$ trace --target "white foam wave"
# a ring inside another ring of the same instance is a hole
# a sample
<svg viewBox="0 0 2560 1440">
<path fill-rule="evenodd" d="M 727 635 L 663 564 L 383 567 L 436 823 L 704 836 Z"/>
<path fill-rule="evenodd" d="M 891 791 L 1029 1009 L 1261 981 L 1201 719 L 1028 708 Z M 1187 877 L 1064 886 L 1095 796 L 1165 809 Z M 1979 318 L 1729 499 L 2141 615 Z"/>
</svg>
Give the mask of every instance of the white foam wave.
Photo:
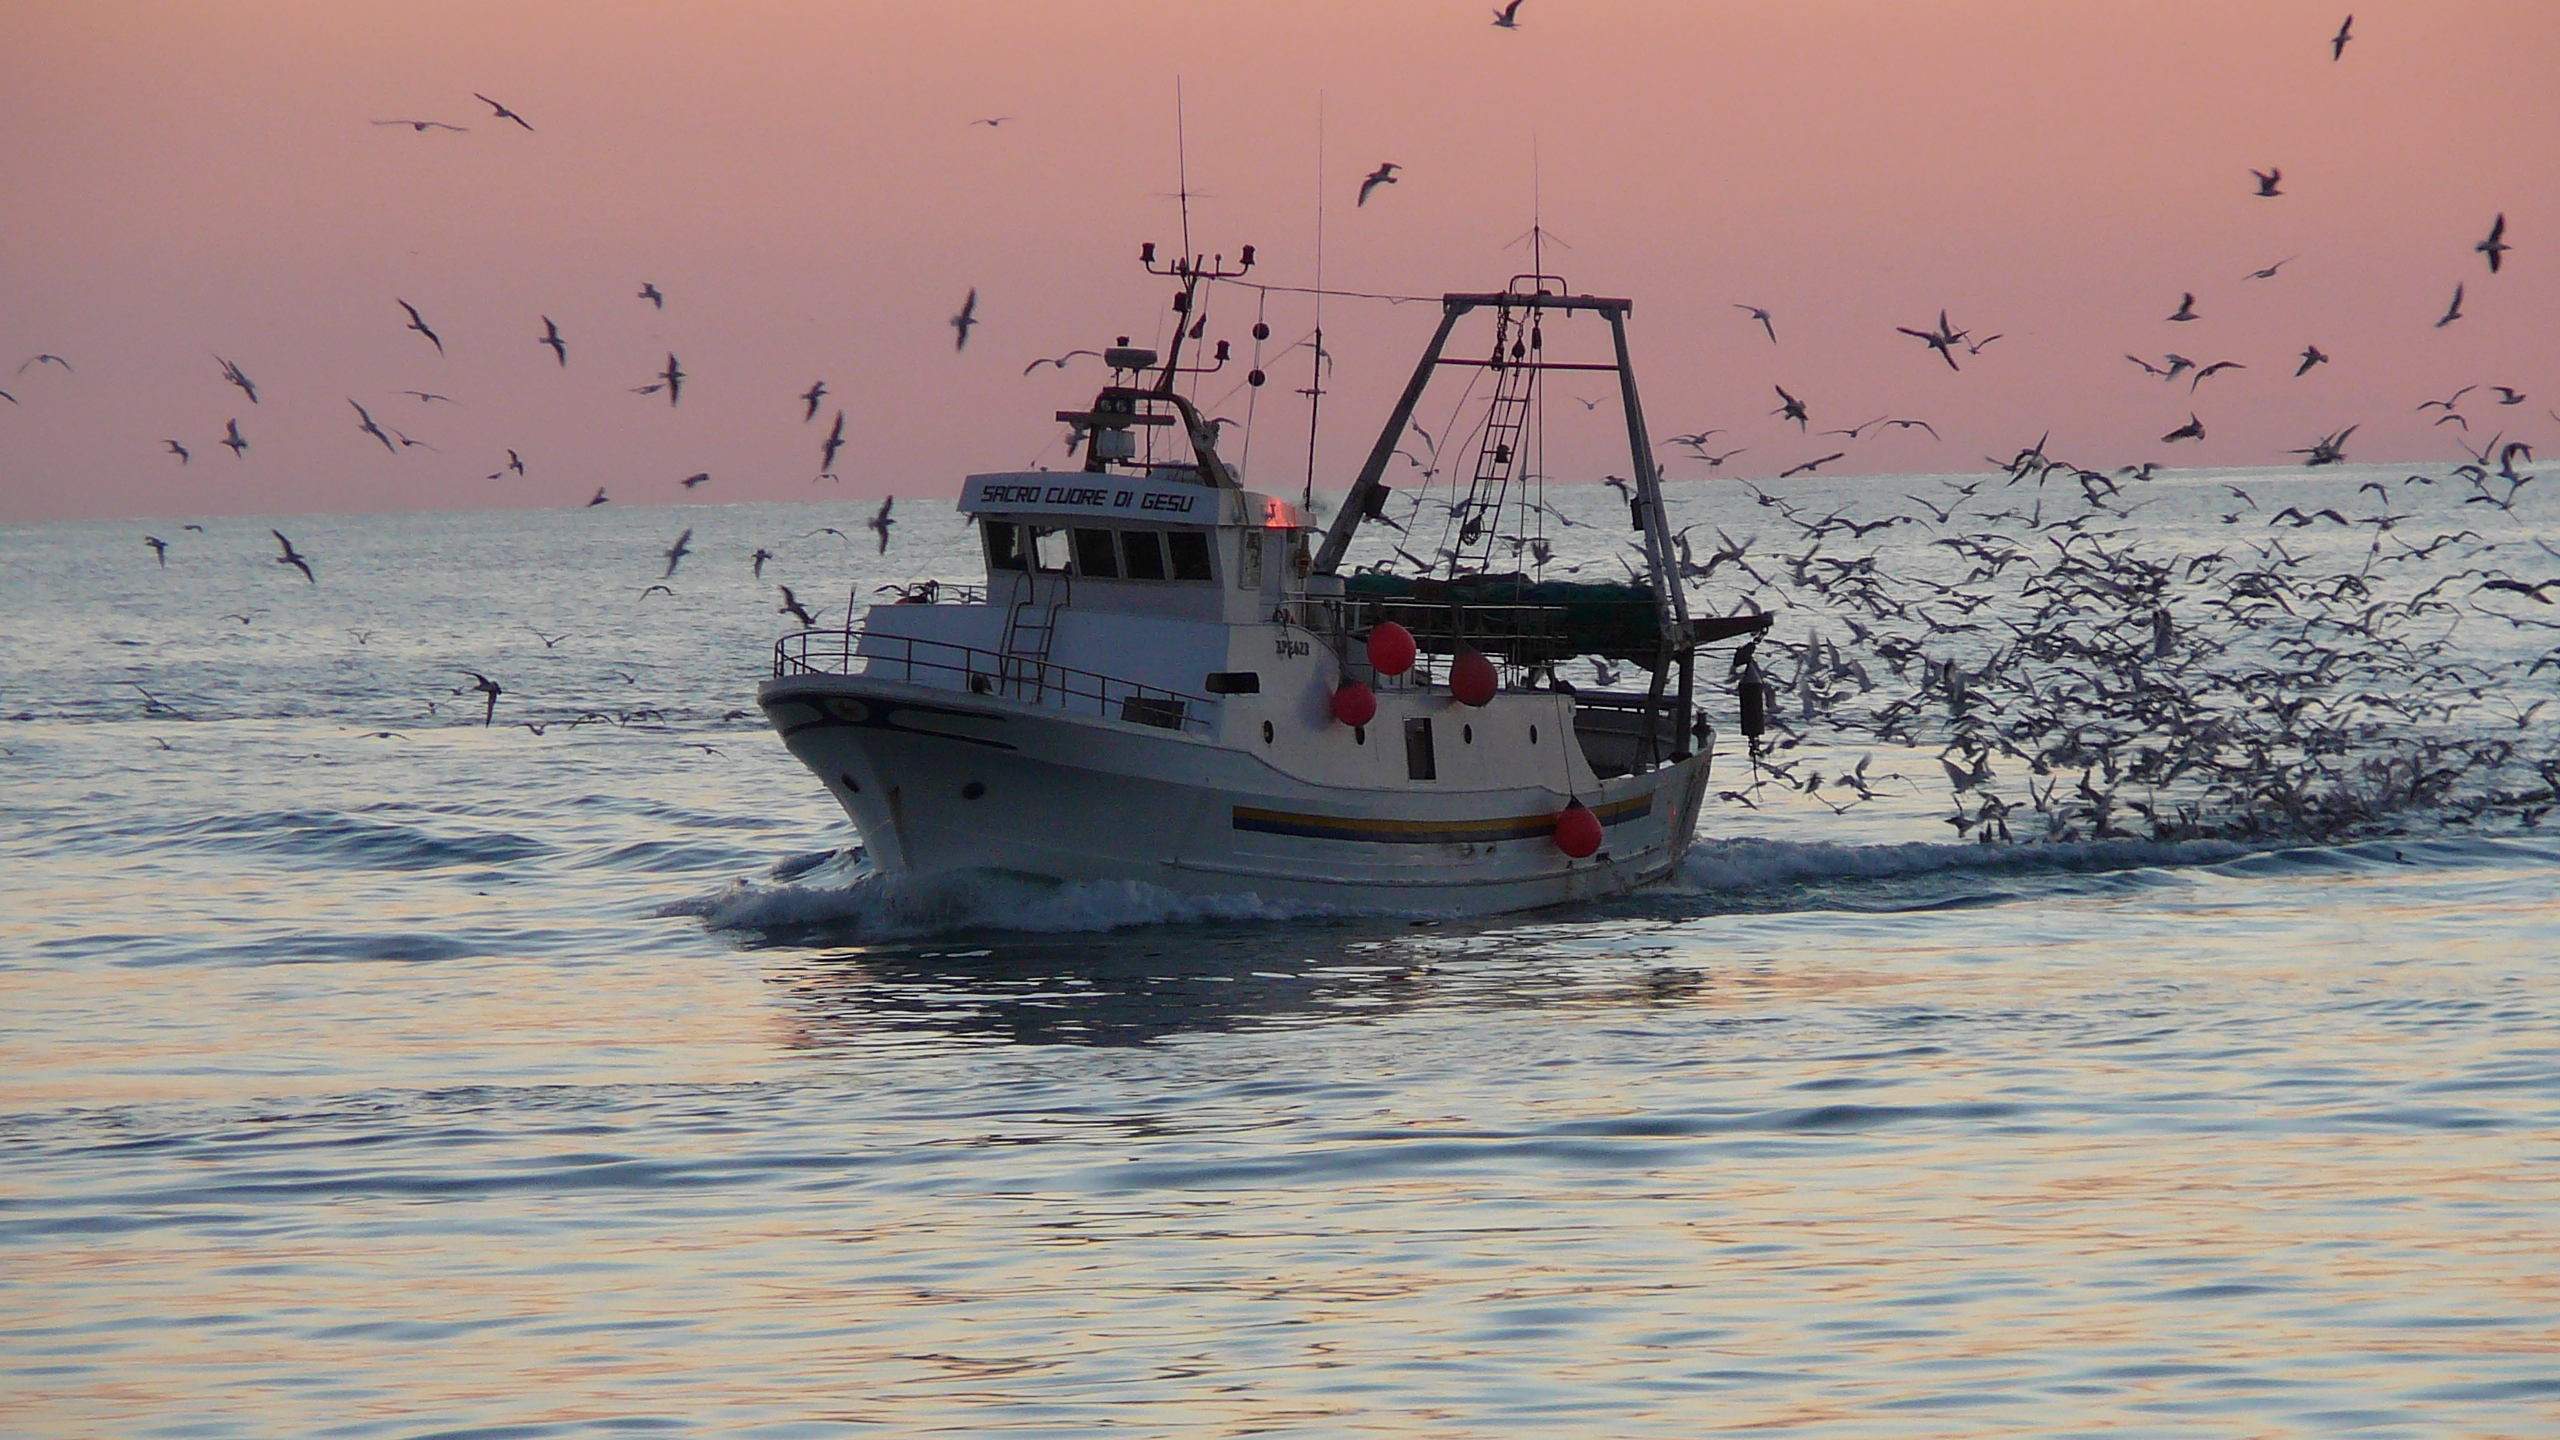
<svg viewBox="0 0 2560 1440">
<path fill-rule="evenodd" d="M 2044 873 L 2208 864 L 2229 860 L 2250 852 L 2248 847 L 2216 839 L 2164 842 L 2125 840 L 1988 845 L 1921 842 L 1866 845 L 1737 838 L 1699 842 L 1689 851 L 1672 883 L 1679 889 L 1702 891 L 1751 890 L 1840 879 L 1881 879 L 1961 871 L 1983 873 Z"/>
<path fill-rule="evenodd" d="M 1275 902 L 1250 893 L 1189 895 L 1134 881 L 1053 882 L 982 872 L 910 876 L 865 872 L 842 884 L 758 883 L 740 880 L 710 895 L 670 904 L 658 914 L 698 916 L 712 930 L 759 931 L 820 928 L 859 940 L 906 938 L 977 929 L 1054 933 L 1089 933 L 1152 925 L 1278 921 L 1331 912 L 1313 906 Z"/>
</svg>

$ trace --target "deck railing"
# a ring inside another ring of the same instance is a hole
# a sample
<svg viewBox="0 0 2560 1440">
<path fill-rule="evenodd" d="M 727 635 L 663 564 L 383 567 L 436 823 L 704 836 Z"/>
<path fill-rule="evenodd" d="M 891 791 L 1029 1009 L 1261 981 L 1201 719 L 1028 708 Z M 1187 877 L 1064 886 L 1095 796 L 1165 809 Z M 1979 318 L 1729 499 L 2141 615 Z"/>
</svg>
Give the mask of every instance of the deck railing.
<svg viewBox="0 0 2560 1440">
<path fill-rule="evenodd" d="M 774 675 L 779 678 L 801 675 L 867 675 L 937 688 L 1009 699 L 1073 715 L 1085 715 L 1205 736 L 1213 732 L 1214 702 L 1200 697 L 1024 656 L 1003 654 L 951 643 L 853 630 L 808 630 L 785 635 L 774 646 Z"/>
</svg>

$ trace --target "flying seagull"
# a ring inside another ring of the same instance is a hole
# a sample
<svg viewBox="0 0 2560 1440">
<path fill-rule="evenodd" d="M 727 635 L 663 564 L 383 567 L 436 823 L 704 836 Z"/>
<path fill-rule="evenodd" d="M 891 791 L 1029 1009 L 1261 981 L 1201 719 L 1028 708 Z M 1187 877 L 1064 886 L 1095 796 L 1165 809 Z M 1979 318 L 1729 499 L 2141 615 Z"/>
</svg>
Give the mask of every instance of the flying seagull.
<svg viewBox="0 0 2560 1440">
<path fill-rule="evenodd" d="M 1508 3 L 1493 12 L 1495 17 L 1492 23 L 1496 28 L 1517 29 L 1517 14 L 1522 0 L 1508 0 Z"/>
<path fill-rule="evenodd" d="M 2462 317 L 2461 309 L 2464 291 L 2463 283 L 2458 282 L 2450 304 L 2447 310 L 2435 323 L 2435 328 L 2441 328 Z"/>
<path fill-rule="evenodd" d="M 836 413 L 831 431 L 822 444 L 821 475 L 831 475 L 836 457 L 845 442 L 845 412 L 840 408 Z"/>
<path fill-rule="evenodd" d="M 1783 405 L 1769 413 L 1798 423 L 1801 431 L 1807 427 L 1808 418 L 1805 404 L 1785 390 L 1782 386 L 1773 386 Z"/>
<path fill-rule="evenodd" d="M 183 465 L 189 463 L 191 457 L 187 448 L 175 439 L 163 440 L 169 451 L 180 459 Z"/>
<path fill-rule="evenodd" d="M 390 438 L 376 423 L 365 408 L 349 396 L 349 403 L 358 411 L 361 422 L 359 427 L 362 432 L 370 434 L 382 443 L 387 451 L 396 455 L 399 449 Z"/>
<path fill-rule="evenodd" d="M 244 458 L 249 443 L 241 436 L 236 418 L 227 421 L 226 438 L 219 443 L 232 450 L 236 458 Z"/>
<path fill-rule="evenodd" d="M 877 534 L 879 553 L 884 554 L 890 539 L 890 529 L 896 522 L 891 516 L 895 495 L 885 496 L 880 509 L 865 524 Z"/>
<path fill-rule="evenodd" d="M 1023 374 L 1027 376 L 1042 365 L 1050 365 L 1063 370 L 1072 359 L 1084 356 L 1093 356 L 1099 359 L 1099 352 L 1093 350 L 1080 348 L 1071 350 L 1059 356 L 1037 358 L 1025 367 Z"/>
<path fill-rule="evenodd" d="M 370 122 L 373 126 L 407 126 L 417 133 L 423 133 L 431 129 L 467 134 L 468 127 L 427 120 L 401 119 L 377 119 Z"/>
<path fill-rule="evenodd" d="M 509 458 L 507 463 L 500 471 L 491 473 L 487 478 L 493 481 L 499 479 L 510 470 L 520 476 L 525 475 L 525 467 L 518 453 L 512 448 L 508 448 L 507 453 Z"/>
<path fill-rule="evenodd" d="M 214 357 L 223 368 L 225 380 L 243 390 L 253 404 L 258 403 L 257 387 L 238 366 L 217 354 Z"/>
<path fill-rule="evenodd" d="M 822 378 L 814 383 L 809 390 L 798 396 L 805 402 L 804 423 L 813 420 L 820 401 L 828 392 Z"/>
<path fill-rule="evenodd" d="M 2335 35 L 2331 39 L 2333 63 L 2341 58 L 2345 47 L 2351 39 L 2351 30 L 2354 17 L 2350 12 L 2345 18 Z"/>
<path fill-rule="evenodd" d="M 484 711 L 484 729 L 493 722 L 495 702 L 503 692 L 503 686 L 478 672 L 465 669 L 463 673 L 471 676 L 476 683 L 467 690 L 485 694 L 487 707 Z M 457 694 L 465 692 L 456 690 Z"/>
<path fill-rule="evenodd" d="M 559 366 L 566 367 L 566 346 L 555 321 L 546 315 L 541 317 L 546 328 L 546 334 L 536 342 L 554 350 Z"/>
<path fill-rule="evenodd" d="M 759 546 L 751 556 L 753 577 L 760 580 L 762 569 L 765 563 L 775 558 L 771 551 Z"/>
<path fill-rule="evenodd" d="M 2351 425 L 2335 433 L 2320 438 L 2310 447 L 2291 450 L 2285 453 L 2307 456 L 2306 467 L 2313 467 L 2342 463 L 2347 459 L 2342 446 L 2358 426 Z"/>
<path fill-rule="evenodd" d="M 1402 167 L 1392 162 L 1383 162 L 1364 179 L 1357 195 L 1356 206 L 1365 206 L 1366 201 L 1377 187 L 1399 183 L 1395 173 Z"/>
<path fill-rule="evenodd" d="M 2276 278 L 2278 271 L 2296 257 L 2288 257 L 2260 270 L 2251 272 L 2242 278 L 2246 280 L 2256 279 L 2261 280 Z"/>
<path fill-rule="evenodd" d="M 979 293 L 974 285 L 969 291 L 961 311 L 951 317 L 948 323 L 956 330 L 955 352 L 965 350 L 972 328 L 980 322 L 974 317 Z"/>
<path fill-rule="evenodd" d="M 2191 394 L 2200 385 L 2201 380 L 2226 369 L 2247 368 L 2240 362 L 2226 360 L 2197 368 L 2191 380 Z"/>
<path fill-rule="evenodd" d="M 76 373 L 68 360 L 56 354 L 40 353 L 23 362 L 18 368 L 17 373 L 22 375 L 30 368 L 36 365 L 49 363 L 60 366 L 68 373 Z"/>
<path fill-rule="evenodd" d="M 971 127 L 983 125 L 991 129 L 999 128 L 1003 123 L 1011 121 L 1016 117 L 1002 116 L 974 119 L 968 123 Z"/>
<path fill-rule="evenodd" d="M 693 531 L 689 526 L 664 553 L 668 563 L 661 579 L 671 578 L 685 555 L 689 553 L 689 544 Z"/>
<path fill-rule="evenodd" d="M 2302 354 L 2296 375 L 2297 379 L 2308 373 L 2314 366 L 2328 362 L 2331 358 L 2315 345 L 2308 345 Z"/>
<path fill-rule="evenodd" d="M 2182 293 L 2182 300 L 2177 312 L 2166 318 L 2170 322 L 2188 322 L 2199 318 L 2193 309 L 2195 298 L 2191 292 Z"/>
<path fill-rule="evenodd" d="M 2268 171 L 2262 173 L 2251 168 L 2250 173 L 2255 177 L 2258 187 L 2255 193 L 2256 198 L 2276 198 L 2282 194 L 2278 187 L 2281 176 L 2281 168 L 2272 168 Z"/>
<path fill-rule="evenodd" d="M 145 543 L 154 550 L 161 568 L 166 568 L 166 551 L 168 547 L 168 542 L 156 536 L 146 535 L 144 539 Z"/>
<path fill-rule="evenodd" d="M 1753 320 L 1762 324 L 1773 344 L 1777 343 L 1770 312 L 1764 308 L 1736 302 L 1733 307 L 1746 311 Z"/>
<path fill-rule="evenodd" d="M 406 328 L 422 334 L 434 344 L 441 356 L 445 353 L 440 338 L 425 322 L 416 308 L 404 300 L 396 301 L 408 315 L 411 322 Z"/>
<path fill-rule="evenodd" d="M 316 585 L 316 578 L 307 562 L 307 558 L 297 552 L 291 541 L 279 531 L 271 528 L 271 533 L 278 541 L 282 551 L 275 563 L 291 566 L 300 570 L 309 582 Z"/>
<path fill-rule="evenodd" d="M 636 297 L 651 302 L 656 308 L 663 310 L 665 297 L 651 281 L 645 281 Z"/>
<path fill-rule="evenodd" d="M 2506 222 L 2501 211 L 2496 217 L 2489 235 L 2472 248 L 2486 256 L 2489 270 L 2493 275 L 2501 269 L 2502 255 L 2512 248 L 2502 240 Z"/>
<path fill-rule="evenodd" d="M 2183 439 L 2202 440 L 2206 433 L 2203 423 L 2191 412 L 2190 419 L 2187 424 L 2168 433 L 2162 437 L 2162 443 L 2168 443 Z"/>
<path fill-rule="evenodd" d="M 676 357 L 670 351 L 665 369 L 658 375 L 659 385 L 650 387 L 649 393 L 654 393 L 655 389 L 664 387 L 669 395 L 671 408 L 679 402 L 682 382 L 688 376 L 681 370 Z"/>
<path fill-rule="evenodd" d="M 778 614 L 790 614 L 804 626 L 814 628 L 815 619 L 796 598 L 788 585 L 778 586 L 783 602 L 776 612 Z"/>
<path fill-rule="evenodd" d="M 610 502 L 605 487 L 600 485 L 591 499 L 585 503 L 585 508 L 590 508 Z"/>
<path fill-rule="evenodd" d="M 1815 472 L 1821 466 L 1844 457 L 1846 452 L 1835 452 L 1833 454 L 1805 462 L 1782 472 L 1780 478 L 1788 478 L 1796 475 Z"/>
<path fill-rule="evenodd" d="M 683 479 L 679 482 L 681 487 L 689 491 L 703 483 L 707 483 L 711 478 L 709 472 L 698 472 Z"/>
<path fill-rule="evenodd" d="M 493 118 L 513 121 L 529 132 L 533 132 L 533 127 L 518 114 L 499 102 L 483 94 L 474 91 L 474 97 L 491 106 L 494 113 Z"/>
<path fill-rule="evenodd" d="M 1966 338 L 1966 332 L 1956 332 L 1951 330 L 1946 311 L 1942 308 L 1935 331 L 1915 329 L 1908 327 L 1896 327 L 1899 333 L 1921 339 L 1928 346 L 1939 353 L 1952 370 L 1960 370 L 1953 358 L 1952 348 Z"/>
</svg>

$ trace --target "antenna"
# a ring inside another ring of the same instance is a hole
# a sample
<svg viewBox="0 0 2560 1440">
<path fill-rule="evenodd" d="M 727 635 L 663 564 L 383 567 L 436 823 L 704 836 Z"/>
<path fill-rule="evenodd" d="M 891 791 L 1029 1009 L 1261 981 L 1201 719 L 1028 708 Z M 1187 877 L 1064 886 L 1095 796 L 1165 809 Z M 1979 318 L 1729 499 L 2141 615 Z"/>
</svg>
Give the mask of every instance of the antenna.
<svg viewBox="0 0 2560 1440">
<path fill-rule="evenodd" d="M 1323 246 L 1325 203 L 1324 163 L 1325 117 L 1325 95 L 1320 89 L 1316 142 L 1316 200 L 1314 308 L 1315 316 L 1311 361 L 1309 433 L 1301 514 L 1311 514 L 1313 510 L 1313 480 L 1317 456 L 1318 421 L 1322 394 L 1322 366 L 1325 355 L 1323 344 L 1322 315 L 1324 292 Z"/>
<path fill-rule="evenodd" d="M 1176 75 L 1177 122 L 1177 153 L 1178 197 L 1180 205 L 1183 253 L 1187 260 L 1193 253 L 1188 207 L 1189 195 L 1187 181 L 1187 140 L 1185 126 L 1182 76 Z"/>
</svg>

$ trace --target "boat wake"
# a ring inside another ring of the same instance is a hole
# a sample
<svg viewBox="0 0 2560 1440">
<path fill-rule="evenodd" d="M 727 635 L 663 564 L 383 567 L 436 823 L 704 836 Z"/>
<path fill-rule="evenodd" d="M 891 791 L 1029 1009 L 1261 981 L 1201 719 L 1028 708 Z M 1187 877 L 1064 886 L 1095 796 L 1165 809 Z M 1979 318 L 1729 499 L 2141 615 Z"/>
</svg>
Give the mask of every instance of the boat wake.
<svg viewBox="0 0 2560 1440">
<path fill-rule="evenodd" d="M 1341 913 L 1314 906 L 1273 902 L 1252 894 L 1184 895 L 1160 887 L 1129 881 L 1058 882 L 1039 877 L 984 871 L 899 876 L 873 871 L 852 850 L 809 865 L 805 857 L 777 868 L 791 871 L 791 878 L 767 882 L 739 881 L 711 894 L 675 902 L 656 912 L 661 917 L 698 916 L 708 930 L 752 935 L 783 943 L 856 943 L 971 932 L 1094 933 L 1144 926 L 1274 922 Z"/>
</svg>

